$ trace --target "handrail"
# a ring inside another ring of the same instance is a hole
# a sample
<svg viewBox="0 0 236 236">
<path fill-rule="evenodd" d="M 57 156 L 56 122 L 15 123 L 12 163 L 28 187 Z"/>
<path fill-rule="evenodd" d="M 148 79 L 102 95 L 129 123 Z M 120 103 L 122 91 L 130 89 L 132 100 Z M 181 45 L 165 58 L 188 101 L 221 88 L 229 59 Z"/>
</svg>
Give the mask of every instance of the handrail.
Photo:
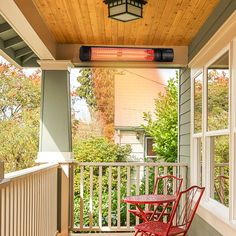
<svg viewBox="0 0 236 236">
<path fill-rule="evenodd" d="M 59 166 L 59 164 L 57 163 L 48 163 L 46 164 L 42 164 L 38 166 L 30 167 L 32 168 L 23 169 L 18 171 L 7 173 L 5 174 L 5 178 L 9 180 L 14 180 L 20 178 L 25 177 L 29 175 L 35 174 L 41 171 L 48 170 L 55 167 Z"/>
<path fill-rule="evenodd" d="M 115 163 L 111 162 L 74 162 L 71 164 L 82 166 L 148 166 L 153 167 L 157 166 L 170 167 L 185 167 L 189 165 L 188 163 L 177 163 L 161 162 L 155 163 L 157 162 L 113 162 Z"/>
<path fill-rule="evenodd" d="M 217 163 L 216 162 L 215 167 L 225 167 L 229 166 L 229 163 Z"/>
</svg>

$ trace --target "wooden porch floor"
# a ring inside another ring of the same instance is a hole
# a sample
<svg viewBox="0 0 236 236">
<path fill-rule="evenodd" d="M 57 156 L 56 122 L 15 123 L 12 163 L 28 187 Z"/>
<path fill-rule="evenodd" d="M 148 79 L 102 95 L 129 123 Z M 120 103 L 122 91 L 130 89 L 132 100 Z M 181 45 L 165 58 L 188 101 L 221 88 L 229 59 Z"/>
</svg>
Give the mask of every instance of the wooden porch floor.
<svg viewBox="0 0 236 236">
<path fill-rule="evenodd" d="M 134 232 L 130 233 L 123 232 L 122 234 L 122 232 L 116 233 L 112 232 L 110 233 L 71 233 L 70 236 L 133 236 L 134 234 Z"/>
</svg>

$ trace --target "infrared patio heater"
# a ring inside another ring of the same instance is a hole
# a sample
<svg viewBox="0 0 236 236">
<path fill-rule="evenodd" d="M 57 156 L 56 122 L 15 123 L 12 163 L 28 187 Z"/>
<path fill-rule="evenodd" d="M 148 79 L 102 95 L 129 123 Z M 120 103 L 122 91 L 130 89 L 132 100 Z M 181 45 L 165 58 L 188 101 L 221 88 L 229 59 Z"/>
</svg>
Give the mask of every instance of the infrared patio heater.
<svg viewBox="0 0 236 236">
<path fill-rule="evenodd" d="M 108 47 L 88 46 L 81 46 L 80 48 L 80 52 L 79 56 L 81 61 L 84 62 L 94 62 L 98 61 L 109 62 L 173 62 L 174 56 L 174 50 L 171 48 L 146 48 L 112 47 Z"/>
</svg>

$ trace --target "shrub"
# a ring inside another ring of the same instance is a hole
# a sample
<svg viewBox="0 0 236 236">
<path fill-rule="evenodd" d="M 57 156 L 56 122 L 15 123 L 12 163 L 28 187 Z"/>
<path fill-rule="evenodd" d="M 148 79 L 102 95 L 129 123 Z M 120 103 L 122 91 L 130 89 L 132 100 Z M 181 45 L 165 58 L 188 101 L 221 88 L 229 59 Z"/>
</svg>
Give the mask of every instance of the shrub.
<svg viewBox="0 0 236 236">
<path fill-rule="evenodd" d="M 129 145 L 123 146 L 118 145 L 107 139 L 103 137 L 92 137 L 85 140 L 78 140 L 74 142 L 74 150 L 75 160 L 79 162 L 125 162 L 130 154 L 131 148 Z M 90 168 L 85 166 L 83 174 L 84 184 L 84 225 L 89 226 L 90 193 Z M 103 225 L 107 224 L 108 218 L 108 168 L 103 167 L 102 173 L 103 171 L 102 180 L 102 203 L 103 220 L 102 218 Z M 98 184 L 99 168 L 94 166 L 93 171 L 93 219 L 94 225 L 98 223 L 98 210 L 99 198 L 98 200 L 99 192 Z M 80 166 L 75 171 L 75 180 L 74 207 L 74 213 L 75 225 L 79 225 L 80 198 Z M 117 206 L 113 203 L 117 203 L 117 190 L 116 192 L 117 184 L 117 169 L 113 168 L 112 171 L 112 215 L 112 225 L 116 225 L 117 215 Z M 121 169 L 121 177 L 122 181 L 121 186 L 121 197 L 124 197 L 126 193 L 123 190 L 126 185 L 126 173 L 124 169 Z M 122 210 L 121 214 L 122 216 L 126 214 L 126 208 L 122 206 Z"/>
</svg>

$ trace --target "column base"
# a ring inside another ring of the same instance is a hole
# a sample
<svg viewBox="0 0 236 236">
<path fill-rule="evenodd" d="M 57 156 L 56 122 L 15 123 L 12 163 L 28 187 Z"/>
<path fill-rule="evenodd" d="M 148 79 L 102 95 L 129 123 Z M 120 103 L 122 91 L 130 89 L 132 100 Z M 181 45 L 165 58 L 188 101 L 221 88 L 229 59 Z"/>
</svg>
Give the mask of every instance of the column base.
<svg viewBox="0 0 236 236">
<path fill-rule="evenodd" d="M 38 157 L 37 155 L 36 163 L 62 163 L 66 162 L 66 163 L 75 161 L 74 160 L 73 157 L 73 153 L 71 152 L 38 152 Z"/>
</svg>

